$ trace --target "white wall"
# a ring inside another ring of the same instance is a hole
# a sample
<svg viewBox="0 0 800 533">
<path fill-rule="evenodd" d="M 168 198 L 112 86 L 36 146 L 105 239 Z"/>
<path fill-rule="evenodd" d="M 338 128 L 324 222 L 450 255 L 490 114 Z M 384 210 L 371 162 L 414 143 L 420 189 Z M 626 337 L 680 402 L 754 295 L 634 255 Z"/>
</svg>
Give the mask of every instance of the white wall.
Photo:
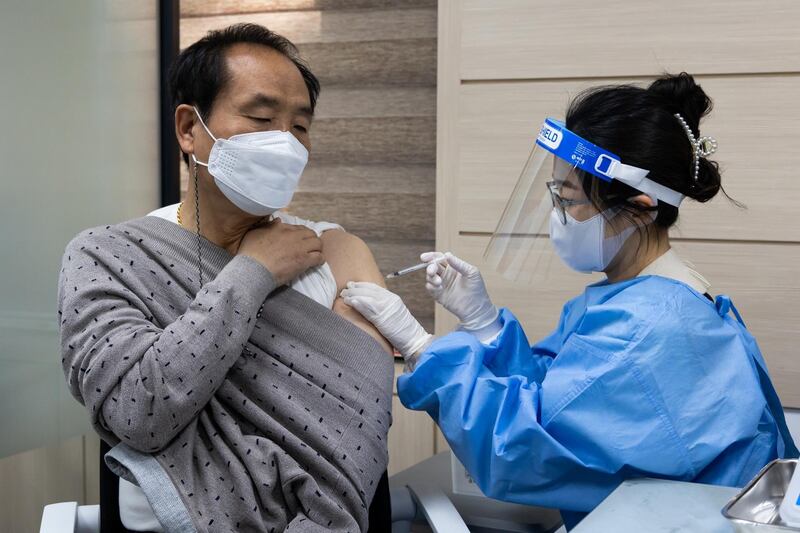
<svg viewBox="0 0 800 533">
<path fill-rule="evenodd" d="M 43 504 L 55 501 L 93 501 L 96 497 L 98 453 L 81 435 L 89 429 L 87 411 L 69 395 L 60 362 L 56 308 L 58 272 L 64 247 L 73 236 L 86 227 L 113 223 L 145 214 L 158 205 L 159 179 L 157 41 L 155 1 L 135 2 L 136 15 L 125 13 L 126 3 L 110 0 L 72 0 L 64 3 L 45 0 L 5 0 L 0 3 L 0 125 L 0 311 L 0 480 L 0 530 L 11 533 L 37 531 Z"/>
</svg>

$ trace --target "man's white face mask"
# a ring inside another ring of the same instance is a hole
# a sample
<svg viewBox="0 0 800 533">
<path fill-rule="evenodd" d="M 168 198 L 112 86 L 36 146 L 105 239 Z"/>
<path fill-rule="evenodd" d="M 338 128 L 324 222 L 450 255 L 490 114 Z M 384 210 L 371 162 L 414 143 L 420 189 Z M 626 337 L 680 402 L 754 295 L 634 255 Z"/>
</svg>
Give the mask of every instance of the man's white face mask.
<svg viewBox="0 0 800 533">
<path fill-rule="evenodd" d="M 207 167 L 217 186 L 232 203 L 244 211 L 256 216 L 266 216 L 289 205 L 298 186 L 299 180 L 308 159 L 308 151 L 291 133 L 283 131 L 266 131 L 234 135 L 227 139 L 217 138 L 213 135 L 203 121 L 198 110 L 194 108 L 202 126 L 214 141 L 207 163 L 201 162 L 192 154 L 195 163 Z"/>
</svg>

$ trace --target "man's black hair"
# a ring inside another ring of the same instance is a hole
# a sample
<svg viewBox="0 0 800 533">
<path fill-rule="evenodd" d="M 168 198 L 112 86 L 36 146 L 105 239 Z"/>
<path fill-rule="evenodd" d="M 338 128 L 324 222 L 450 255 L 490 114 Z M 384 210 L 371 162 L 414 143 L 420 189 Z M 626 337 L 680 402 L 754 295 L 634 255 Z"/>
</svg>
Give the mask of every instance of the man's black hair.
<svg viewBox="0 0 800 533">
<path fill-rule="evenodd" d="M 247 43 L 265 46 L 282 54 L 293 62 L 300 72 L 307 87 L 312 111 L 315 107 L 320 90 L 320 82 L 300 57 L 296 46 L 284 37 L 260 25 L 248 23 L 230 25 L 223 29 L 209 31 L 204 37 L 181 52 L 170 69 L 169 80 L 169 87 L 174 108 L 183 103 L 196 106 L 204 120 L 208 118 L 216 98 L 229 80 L 225 62 L 225 53 L 231 46 L 241 43 Z M 184 154 L 184 161 L 188 162 L 188 156 Z"/>
</svg>

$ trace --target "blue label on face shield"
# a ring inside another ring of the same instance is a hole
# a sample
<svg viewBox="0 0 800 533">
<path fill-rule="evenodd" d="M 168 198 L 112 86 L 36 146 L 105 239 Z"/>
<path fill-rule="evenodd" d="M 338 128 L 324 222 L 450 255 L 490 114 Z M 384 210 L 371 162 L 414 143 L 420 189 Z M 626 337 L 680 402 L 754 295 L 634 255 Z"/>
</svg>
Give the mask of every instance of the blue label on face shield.
<svg viewBox="0 0 800 533">
<path fill-rule="evenodd" d="M 585 140 L 567 129 L 562 122 L 548 117 L 544 123 L 537 138 L 536 143 L 568 163 L 607 181 L 612 179 L 608 174 L 613 163 L 621 161 L 617 156 Z"/>
</svg>

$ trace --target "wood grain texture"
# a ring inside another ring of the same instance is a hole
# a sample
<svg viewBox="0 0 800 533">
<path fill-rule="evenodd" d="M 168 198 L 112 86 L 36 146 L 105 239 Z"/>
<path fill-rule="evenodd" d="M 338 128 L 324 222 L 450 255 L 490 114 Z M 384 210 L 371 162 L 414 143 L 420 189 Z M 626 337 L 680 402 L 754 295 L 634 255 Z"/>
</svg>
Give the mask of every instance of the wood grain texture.
<svg viewBox="0 0 800 533">
<path fill-rule="evenodd" d="M 384 40 L 389 34 L 393 40 L 436 38 L 436 18 L 431 16 L 431 9 L 370 9 L 358 11 L 289 11 L 265 13 L 253 13 L 195 18 L 185 18 L 181 20 L 180 47 L 185 48 L 201 38 L 211 29 L 217 29 L 240 23 L 255 23 L 266 27 L 285 37 L 297 45 L 308 43 L 335 43 Z"/>
<path fill-rule="evenodd" d="M 392 396 L 393 423 L 389 433 L 389 453 L 390 457 L 388 471 L 390 476 L 411 466 L 433 455 L 434 445 L 434 424 L 430 417 L 424 412 L 407 410 L 402 405 L 398 397 Z"/>
<path fill-rule="evenodd" d="M 386 40 L 363 42 L 319 43 L 299 44 L 299 50 L 323 85 L 323 89 L 334 85 L 356 87 L 383 87 L 388 85 L 419 86 L 434 86 L 436 78 L 436 39 Z"/>
<path fill-rule="evenodd" d="M 46 504 L 68 501 L 82 502 L 84 494 L 84 482 L 83 437 L 79 436 L 49 446 L 28 451 L 4 458 L 0 462 L 0 518 L 2 522 L 1 531 L 8 533 L 28 533 L 39 529 L 43 508 Z"/>
<path fill-rule="evenodd" d="M 346 229 L 364 239 L 412 240 L 428 233 L 435 216 L 433 198 L 429 196 L 391 193 L 379 193 L 371 194 L 349 193 L 332 194 L 309 192 L 296 193 L 288 211 L 303 218 L 332 221 L 341 225 Z"/>
<path fill-rule="evenodd" d="M 411 240 L 404 241 L 386 240 L 368 240 L 367 243 L 373 252 L 379 268 L 383 274 L 387 274 L 404 267 L 413 265 L 418 263 L 420 254 L 434 249 L 434 239 L 417 241 Z M 386 281 L 387 288 L 401 296 L 405 304 L 413 315 L 428 332 L 434 333 L 434 302 L 425 289 L 425 282 L 424 273 L 419 272 Z"/>
<path fill-rule="evenodd" d="M 757 339 L 767 362 L 780 397 L 786 407 L 800 407 L 800 368 L 797 364 L 798 351 L 796 339 L 797 325 L 800 321 L 800 309 L 794 304 L 800 297 L 800 289 L 796 281 L 797 266 L 800 262 L 800 244 L 761 244 L 676 242 L 673 246 L 683 258 L 691 261 L 712 284 L 712 294 L 727 294 L 733 299 L 749 328 Z M 582 292 L 585 285 L 598 278 L 574 273 L 559 263 L 554 263 L 550 283 L 545 287 L 524 286 L 505 280 L 484 263 L 482 256 L 488 237 L 461 236 L 454 252 L 481 268 L 495 305 L 508 307 L 519 317 L 532 344 L 546 335 L 556 326 L 564 303 Z"/>
<path fill-rule="evenodd" d="M 390 165 L 384 164 L 356 163 L 350 164 L 324 163 L 311 161 L 302 175 L 298 190 L 302 192 L 333 193 L 349 193 L 356 192 L 364 194 L 377 193 L 398 193 L 428 195 L 435 195 L 435 165 L 431 163 L 399 163 Z"/>
<path fill-rule="evenodd" d="M 321 163 L 394 164 L 400 163 L 435 164 L 435 138 L 436 126 L 434 117 L 388 117 L 386 118 L 358 118 L 324 119 L 316 121 L 312 127 L 312 144 L 310 160 L 315 164 Z"/>
<path fill-rule="evenodd" d="M 436 7 L 436 0 L 268 0 L 181 0 L 181 18 L 227 14 L 254 13 L 282 11 L 369 9 Z M 115 3 L 123 0 L 114 0 Z"/>
<path fill-rule="evenodd" d="M 719 151 L 712 157 L 722 165 L 724 187 L 731 196 L 747 206 L 746 210 L 738 209 L 721 194 L 707 205 L 686 199 L 681 209 L 681 219 L 672 234 L 686 238 L 800 241 L 800 230 L 793 201 L 781 201 L 780 198 L 800 198 L 800 181 L 797 177 L 795 152 L 786 148 L 800 144 L 800 108 L 796 105 L 800 76 L 758 76 L 699 77 L 698 81 L 714 101 L 714 112 L 701 124 L 701 134 L 714 136 L 719 142 Z M 623 81 L 593 80 L 589 81 L 563 81 L 505 82 L 463 85 L 460 89 L 458 131 L 459 151 L 457 193 L 458 231 L 491 232 L 495 227 L 527 157 L 541 122 L 548 116 L 563 118 L 569 99 L 587 87 Z"/>
<path fill-rule="evenodd" d="M 463 79 L 518 79 L 653 75 L 666 71 L 688 71 L 696 74 L 774 72 L 797 71 L 800 52 L 800 34 L 797 30 L 797 22 L 800 18 L 800 4 L 794 0 L 771 0 L 764 2 L 745 0 L 710 0 L 703 2 L 684 0 L 665 2 L 658 0 L 610 0 L 603 2 L 588 0 L 554 3 L 525 0 L 466 0 L 463 5 L 461 57 L 461 75 Z"/>
<path fill-rule="evenodd" d="M 323 87 L 315 112 L 315 120 L 335 118 L 396 117 L 436 117 L 436 87 L 416 87 L 390 86 L 378 88 L 344 87 Z"/>
<path fill-rule="evenodd" d="M 435 450 L 437 454 L 444 451 L 450 450 L 449 444 L 440 429 L 437 426 L 435 433 L 435 446 L 436 450 Z"/>
</svg>

